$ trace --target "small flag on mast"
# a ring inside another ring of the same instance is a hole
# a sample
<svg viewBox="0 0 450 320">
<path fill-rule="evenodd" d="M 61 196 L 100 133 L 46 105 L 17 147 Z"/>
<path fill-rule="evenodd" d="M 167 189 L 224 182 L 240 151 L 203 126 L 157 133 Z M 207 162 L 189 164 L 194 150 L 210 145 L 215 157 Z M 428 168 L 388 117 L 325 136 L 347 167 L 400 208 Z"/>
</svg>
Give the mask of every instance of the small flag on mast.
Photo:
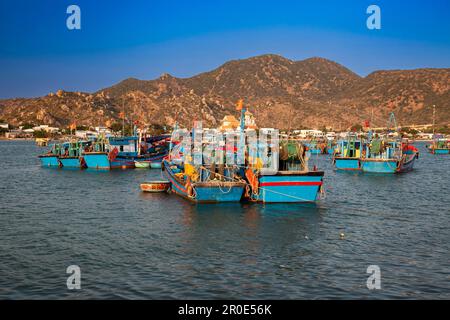
<svg viewBox="0 0 450 320">
<path fill-rule="evenodd" d="M 243 108 L 243 99 L 239 99 L 236 105 L 236 109 L 237 111 L 241 111 Z"/>
</svg>

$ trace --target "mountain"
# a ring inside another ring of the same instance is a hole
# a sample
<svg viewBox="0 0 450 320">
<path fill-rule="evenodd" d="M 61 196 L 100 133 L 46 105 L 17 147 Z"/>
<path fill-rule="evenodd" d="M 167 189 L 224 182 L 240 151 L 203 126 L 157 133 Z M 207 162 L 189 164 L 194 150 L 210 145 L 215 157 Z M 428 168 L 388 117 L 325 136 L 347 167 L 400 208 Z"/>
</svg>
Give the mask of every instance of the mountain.
<svg viewBox="0 0 450 320">
<path fill-rule="evenodd" d="M 203 120 L 206 126 L 217 126 L 226 114 L 237 114 L 234 103 L 242 97 L 245 103 L 254 114 L 259 126 L 280 128 L 284 129 L 306 127 L 320 128 L 326 126 L 342 129 L 371 118 L 376 126 L 384 126 L 390 112 L 394 111 L 400 124 L 426 124 L 432 121 L 432 105 L 436 105 L 438 123 L 450 123 L 450 69 L 430 69 L 377 71 L 365 77 L 361 77 L 338 63 L 322 58 L 312 58 L 300 61 L 293 61 L 277 55 L 264 55 L 247 59 L 231 61 L 212 71 L 183 79 L 164 74 L 156 80 L 140 80 L 131 78 L 93 93 L 59 91 L 40 98 L 0 100 L 0 118 L 13 124 L 30 123 L 64 126 L 75 121 L 79 125 L 103 125 L 107 122 L 119 121 L 119 113 L 124 109 L 128 119 L 137 119 L 148 124 L 172 124 L 176 121 L 187 127 L 191 126 L 193 120 Z"/>
</svg>

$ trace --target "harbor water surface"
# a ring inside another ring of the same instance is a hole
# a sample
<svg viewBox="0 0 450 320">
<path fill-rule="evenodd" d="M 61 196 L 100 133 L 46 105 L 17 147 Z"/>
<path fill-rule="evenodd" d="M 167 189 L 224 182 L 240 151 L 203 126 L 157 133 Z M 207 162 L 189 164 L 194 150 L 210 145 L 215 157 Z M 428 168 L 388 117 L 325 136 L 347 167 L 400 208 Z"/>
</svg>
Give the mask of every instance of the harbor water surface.
<svg viewBox="0 0 450 320">
<path fill-rule="evenodd" d="M 418 144 L 421 154 L 413 172 L 399 175 L 370 175 L 333 171 L 331 156 L 313 156 L 309 163 L 325 169 L 325 197 L 316 204 L 220 204 L 194 205 L 174 195 L 162 194 L 143 194 L 138 187 L 141 182 L 162 178 L 159 171 L 141 169 L 105 172 L 41 168 L 37 156 L 44 151 L 29 141 L 0 141 L 0 299 L 250 299 L 383 299 L 450 298 L 450 156 L 427 154 L 424 144 Z M 81 290 L 68 290 L 66 267 L 77 264 L 81 270 Z M 381 270 L 381 290 L 369 290 L 366 285 L 369 265 L 378 265 Z"/>
</svg>

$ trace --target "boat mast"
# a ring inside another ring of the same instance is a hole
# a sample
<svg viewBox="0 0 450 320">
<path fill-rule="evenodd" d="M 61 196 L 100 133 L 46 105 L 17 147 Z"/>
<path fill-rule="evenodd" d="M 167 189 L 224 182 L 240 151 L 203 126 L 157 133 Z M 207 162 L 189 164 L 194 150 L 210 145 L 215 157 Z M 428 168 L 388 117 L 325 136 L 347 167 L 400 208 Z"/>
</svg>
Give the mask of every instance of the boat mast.
<svg viewBox="0 0 450 320">
<path fill-rule="evenodd" d="M 124 102 L 124 98 L 122 98 L 122 135 L 124 138 L 125 134 L 125 113 Z"/>
<path fill-rule="evenodd" d="M 245 108 L 243 103 L 243 99 L 240 99 L 237 104 L 236 109 L 240 111 L 241 112 L 240 119 L 240 145 L 243 146 L 245 142 L 245 134 L 244 136 L 245 128 L 245 116 L 246 108 Z"/>
<path fill-rule="evenodd" d="M 435 116 L 436 112 L 435 105 L 433 105 L 433 140 L 435 137 Z"/>
</svg>

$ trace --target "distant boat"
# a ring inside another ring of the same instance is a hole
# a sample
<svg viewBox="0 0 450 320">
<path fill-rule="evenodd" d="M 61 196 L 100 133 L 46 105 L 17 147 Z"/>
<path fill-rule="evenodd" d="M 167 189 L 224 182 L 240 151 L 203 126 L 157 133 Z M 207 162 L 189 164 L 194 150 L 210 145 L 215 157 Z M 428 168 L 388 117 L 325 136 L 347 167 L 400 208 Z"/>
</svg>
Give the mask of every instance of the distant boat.
<svg viewBox="0 0 450 320">
<path fill-rule="evenodd" d="M 361 159 L 361 169 L 363 172 L 376 173 L 401 173 L 413 170 L 414 163 L 419 155 L 417 148 L 408 144 L 404 144 L 400 141 L 388 141 L 375 138 L 366 147 L 366 157 Z"/>
<path fill-rule="evenodd" d="M 41 147 L 45 147 L 49 145 L 48 144 L 50 140 L 49 138 L 36 138 L 35 141 L 37 146 Z"/>
<path fill-rule="evenodd" d="M 320 141 L 313 140 L 305 144 L 305 145 L 308 149 L 308 152 L 312 155 L 326 154 L 330 154 L 329 153 L 328 149 L 330 148 L 331 150 L 331 146 L 329 146 L 327 142 L 323 141 Z"/>
<path fill-rule="evenodd" d="M 450 140 L 443 138 L 436 137 L 431 145 L 428 145 L 427 148 L 430 153 L 440 155 L 446 154 L 450 154 Z"/>
<path fill-rule="evenodd" d="M 97 169 L 124 169 L 135 168 L 135 162 L 137 161 L 139 165 L 148 162 L 160 162 L 168 153 L 168 144 L 164 139 L 160 145 L 154 145 L 141 154 L 139 139 L 137 136 L 130 136 L 128 137 L 112 137 L 108 139 L 103 139 L 94 144 L 92 151 L 84 152 L 83 155 L 88 168 Z M 158 143 L 156 140 L 154 143 Z"/>
<path fill-rule="evenodd" d="M 441 155 L 446 154 L 450 154 L 450 140 L 446 139 L 445 139 L 443 135 L 439 135 L 435 133 L 435 122 L 436 110 L 434 105 L 433 107 L 433 142 L 432 144 L 427 146 L 428 151 L 433 154 Z"/>
</svg>

